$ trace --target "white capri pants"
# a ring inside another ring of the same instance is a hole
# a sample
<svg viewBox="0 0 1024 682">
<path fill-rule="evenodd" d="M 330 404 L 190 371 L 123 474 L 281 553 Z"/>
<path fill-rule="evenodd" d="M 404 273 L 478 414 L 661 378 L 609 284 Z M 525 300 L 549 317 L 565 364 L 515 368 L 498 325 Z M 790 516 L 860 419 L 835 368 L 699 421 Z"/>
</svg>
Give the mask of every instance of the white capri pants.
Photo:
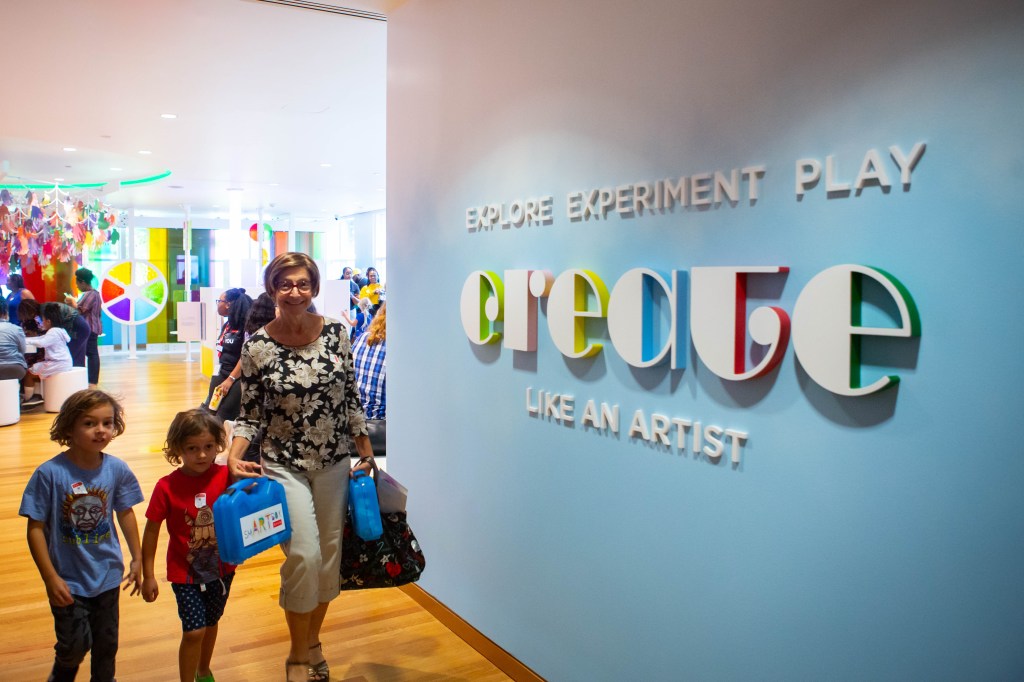
<svg viewBox="0 0 1024 682">
<path fill-rule="evenodd" d="M 290 541 L 281 545 L 286 558 L 281 568 L 280 606 L 286 610 L 297 613 L 310 613 L 320 604 L 333 600 L 339 593 L 342 532 L 347 505 L 349 472 L 351 467 L 350 456 L 328 468 L 309 472 L 297 471 L 263 458 L 261 463 L 264 475 L 281 483 L 285 491 L 292 534 Z"/>
</svg>

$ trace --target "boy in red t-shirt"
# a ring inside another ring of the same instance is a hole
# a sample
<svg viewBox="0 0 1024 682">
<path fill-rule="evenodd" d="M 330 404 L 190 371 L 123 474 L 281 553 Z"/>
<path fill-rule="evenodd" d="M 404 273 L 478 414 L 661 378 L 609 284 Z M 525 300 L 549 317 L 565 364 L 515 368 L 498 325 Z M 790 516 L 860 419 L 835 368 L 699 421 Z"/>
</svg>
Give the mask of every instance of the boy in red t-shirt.
<svg viewBox="0 0 1024 682">
<path fill-rule="evenodd" d="M 146 515 L 147 521 L 142 542 L 143 564 L 143 599 L 148 602 L 155 601 L 159 592 L 154 570 L 154 561 L 161 525 L 166 520 L 169 536 L 166 564 L 168 578 L 176 597 L 183 631 L 179 654 L 179 674 L 182 682 L 215 682 L 210 667 L 220 619 L 228 597 L 235 567 L 220 561 L 214 527 L 212 504 L 229 484 L 229 473 L 226 466 L 215 463 L 215 457 L 227 446 L 224 428 L 213 415 L 200 408 L 178 413 L 170 425 L 164 451 L 166 459 L 180 468 L 159 480 L 151 496 Z"/>
</svg>

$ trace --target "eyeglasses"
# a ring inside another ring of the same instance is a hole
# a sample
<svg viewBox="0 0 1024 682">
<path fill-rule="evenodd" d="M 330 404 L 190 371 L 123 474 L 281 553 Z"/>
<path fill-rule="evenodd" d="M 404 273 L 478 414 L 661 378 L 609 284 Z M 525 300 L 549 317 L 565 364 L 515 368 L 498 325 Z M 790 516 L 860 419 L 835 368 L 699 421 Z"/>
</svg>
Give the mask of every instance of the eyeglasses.
<svg viewBox="0 0 1024 682">
<path fill-rule="evenodd" d="M 286 294 L 291 292 L 293 288 L 297 288 L 302 293 L 309 293 L 312 289 L 312 283 L 306 280 L 302 280 L 298 282 L 293 282 L 286 280 L 276 282 L 276 288 L 278 292 Z"/>
<path fill-rule="evenodd" d="M 220 299 L 216 299 L 216 303 L 221 304 L 221 303 L 226 304 L 227 304 L 230 302 L 225 299 L 219 298 Z"/>
</svg>

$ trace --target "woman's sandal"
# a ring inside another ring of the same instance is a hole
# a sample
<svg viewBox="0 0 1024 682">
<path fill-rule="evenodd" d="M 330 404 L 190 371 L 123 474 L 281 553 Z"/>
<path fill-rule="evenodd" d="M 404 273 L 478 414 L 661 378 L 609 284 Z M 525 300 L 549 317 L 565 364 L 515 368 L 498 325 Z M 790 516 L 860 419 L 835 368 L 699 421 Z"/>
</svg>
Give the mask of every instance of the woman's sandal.
<svg viewBox="0 0 1024 682">
<path fill-rule="evenodd" d="M 298 668 L 308 676 L 309 663 L 307 662 L 286 660 L 285 664 L 286 674 L 286 682 L 296 682 L 289 674 L 289 671 L 293 669 Z"/>
<path fill-rule="evenodd" d="M 329 682 L 330 676 L 329 666 L 325 659 L 316 664 L 310 663 L 308 666 L 308 682 Z M 322 648 L 322 643 L 319 642 L 309 647 L 311 651 L 315 649 L 319 650 L 321 657 L 323 657 Z"/>
</svg>

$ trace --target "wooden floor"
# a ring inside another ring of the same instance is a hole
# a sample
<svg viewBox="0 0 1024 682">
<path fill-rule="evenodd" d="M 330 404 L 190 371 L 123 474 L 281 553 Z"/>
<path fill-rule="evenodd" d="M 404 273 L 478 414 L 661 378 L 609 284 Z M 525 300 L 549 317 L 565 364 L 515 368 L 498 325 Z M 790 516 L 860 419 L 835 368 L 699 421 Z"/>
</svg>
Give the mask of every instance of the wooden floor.
<svg viewBox="0 0 1024 682">
<path fill-rule="evenodd" d="M 417 680 L 506 680 L 510 679 L 398 589 L 344 593 L 332 604 L 323 628 L 323 644 L 334 681 Z M 42 583 L 25 544 L 26 520 L 16 515 L 24 487 L 34 467 L 60 450 L 47 436 L 54 416 L 38 410 L 23 415 L 20 424 L 0 428 L 0 508 L 6 510 L 0 521 L 0 541 L 6 549 L 4 592 L 0 605 L 0 619 L 6 632 L 0 640 L 0 678 L 7 680 L 45 680 L 52 664 L 53 624 Z M 183 354 L 143 354 L 137 359 L 104 354 L 100 387 L 120 397 L 126 409 L 127 432 L 112 442 L 109 452 L 127 461 L 137 476 L 147 499 L 157 479 L 172 469 L 160 453 L 168 424 L 177 411 L 196 406 L 205 398 L 208 382 L 200 373 L 198 363 L 185 363 Z M 219 682 L 282 680 L 288 637 L 277 599 L 280 551 L 276 548 L 254 558 L 239 568 L 221 625 L 212 668 Z M 165 531 L 157 555 L 157 572 L 162 581 L 159 599 L 150 605 L 122 594 L 120 642 L 117 666 L 119 682 L 176 680 L 180 628 L 174 596 L 164 578 Z M 134 509 L 141 529 L 144 525 L 145 502 Z M 88 658 L 78 679 L 88 679 Z"/>
</svg>

